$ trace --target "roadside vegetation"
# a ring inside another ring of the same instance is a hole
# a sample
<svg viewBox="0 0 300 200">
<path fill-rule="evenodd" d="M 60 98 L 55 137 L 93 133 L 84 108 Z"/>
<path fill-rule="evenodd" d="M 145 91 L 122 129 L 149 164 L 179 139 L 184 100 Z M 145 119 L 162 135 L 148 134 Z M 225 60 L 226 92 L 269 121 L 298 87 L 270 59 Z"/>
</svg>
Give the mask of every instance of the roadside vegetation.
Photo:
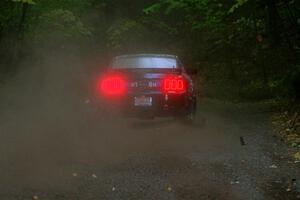
<svg viewBox="0 0 300 200">
<path fill-rule="evenodd" d="M 296 142 L 291 142 L 293 146 L 299 147 L 299 129 L 298 125 L 299 117 L 299 109 L 300 86 L 300 1 L 292 0 L 235 0 L 231 1 L 217 0 L 84 0 L 0 0 L 0 85 L 19 70 L 27 67 L 23 62 L 30 63 L 57 52 L 76 54 L 87 62 L 101 58 L 101 65 L 105 65 L 107 60 L 115 54 L 146 52 L 172 53 L 181 56 L 188 67 L 197 68 L 199 72 L 199 82 L 201 94 L 207 97 L 233 101 L 253 101 L 269 99 L 275 99 L 279 102 L 288 102 L 280 115 L 285 117 L 276 119 L 282 122 L 287 120 L 290 128 L 283 127 L 289 138 L 292 131 L 297 137 Z"/>
<path fill-rule="evenodd" d="M 296 160 L 300 161 L 300 107 L 298 103 L 293 104 L 287 101 L 288 105 L 284 105 L 279 108 L 273 115 L 272 118 L 272 122 L 274 126 L 276 132 L 278 132 L 282 140 L 295 149 L 295 153 L 294 156 Z M 279 105 L 277 104 L 281 104 L 284 102 L 280 101 L 282 102 L 276 104 Z"/>
</svg>

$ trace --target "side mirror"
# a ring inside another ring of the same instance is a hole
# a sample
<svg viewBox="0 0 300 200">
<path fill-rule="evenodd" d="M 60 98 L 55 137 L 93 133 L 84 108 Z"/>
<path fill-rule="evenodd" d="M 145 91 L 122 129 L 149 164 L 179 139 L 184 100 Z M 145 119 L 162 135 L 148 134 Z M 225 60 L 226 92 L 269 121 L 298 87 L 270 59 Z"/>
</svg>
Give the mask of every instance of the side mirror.
<svg viewBox="0 0 300 200">
<path fill-rule="evenodd" d="M 198 69 L 194 68 L 190 68 L 186 69 L 187 74 L 192 75 L 197 75 L 198 73 Z"/>
</svg>

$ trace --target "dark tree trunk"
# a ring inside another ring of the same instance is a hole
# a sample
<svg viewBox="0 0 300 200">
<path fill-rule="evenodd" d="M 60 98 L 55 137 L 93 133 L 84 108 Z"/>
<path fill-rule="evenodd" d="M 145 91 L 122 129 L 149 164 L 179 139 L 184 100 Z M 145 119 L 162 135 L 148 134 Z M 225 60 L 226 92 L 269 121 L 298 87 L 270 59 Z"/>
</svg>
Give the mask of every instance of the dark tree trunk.
<svg viewBox="0 0 300 200">
<path fill-rule="evenodd" d="M 29 4 L 27 3 L 22 3 L 22 8 L 21 17 L 18 25 L 16 29 L 16 35 L 17 39 L 15 41 L 14 48 L 14 52 L 12 57 L 11 64 L 15 66 L 19 64 L 18 63 L 22 55 L 23 41 L 23 39 L 24 35 L 26 18 L 29 6 Z"/>
<path fill-rule="evenodd" d="M 22 36 L 25 28 L 24 24 L 25 25 L 26 18 L 29 5 L 28 3 L 23 3 L 22 6 L 22 12 L 18 27 L 18 32 L 20 35 L 21 36 Z"/>
<path fill-rule="evenodd" d="M 268 17 L 268 25 L 269 33 L 271 41 L 271 45 L 274 46 L 280 44 L 280 39 L 281 41 L 280 34 L 280 16 L 276 6 L 276 0 L 266 0 L 267 9 Z"/>
</svg>

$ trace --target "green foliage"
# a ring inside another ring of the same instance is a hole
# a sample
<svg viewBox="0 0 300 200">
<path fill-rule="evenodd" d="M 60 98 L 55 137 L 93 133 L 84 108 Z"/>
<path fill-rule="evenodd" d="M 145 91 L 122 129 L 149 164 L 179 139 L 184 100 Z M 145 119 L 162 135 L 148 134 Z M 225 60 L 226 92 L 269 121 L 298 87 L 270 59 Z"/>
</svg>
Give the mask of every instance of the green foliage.
<svg viewBox="0 0 300 200">
<path fill-rule="evenodd" d="M 72 11 L 75 15 L 78 15 L 86 12 L 86 9 L 88 9 L 90 5 L 91 7 L 92 0 L 48 0 L 37 0 L 35 6 L 32 8 L 33 12 L 34 12 L 40 15 L 40 14 L 50 12 L 50 11 L 59 9 L 68 10 Z"/>
<path fill-rule="evenodd" d="M 236 0 L 236 3 L 229 9 L 228 13 L 231 14 L 232 13 L 240 7 L 244 5 L 244 4 L 248 2 L 248 0 Z"/>
<path fill-rule="evenodd" d="M 165 30 L 159 30 L 160 32 L 169 33 L 164 40 L 170 40 L 171 37 L 176 44 L 176 46 L 181 50 L 180 54 L 185 54 L 186 59 L 193 60 L 198 56 L 197 60 L 201 59 L 206 53 L 199 55 L 199 52 L 208 52 L 212 50 L 210 49 L 216 45 L 212 44 L 222 45 L 221 43 L 217 44 L 217 41 L 223 41 L 221 35 L 225 33 L 226 26 L 223 22 L 227 13 L 225 6 L 220 2 L 208 0 L 170 0 L 164 1 L 162 0 L 143 10 L 147 17 L 156 20 L 148 20 L 152 23 L 146 26 L 158 27 L 160 23 L 164 25 Z M 168 30 L 174 30 L 173 33 Z"/>
<path fill-rule="evenodd" d="M 279 80 L 279 84 L 278 85 L 281 92 L 283 92 L 283 95 L 291 97 L 296 98 L 299 100 L 300 100 L 300 65 L 297 65 L 294 69 L 287 73 L 283 78 Z"/>
<path fill-rule="evenodd" d="M 268 87 L 269 86 L 265 84 L 263 80 L 256 79 L 256 80 L 251 81 L 251 82 L 243 87 L 240 88 L 240 97 L 244 98 L 242 99 L 254 100 L 261 99 L 265 99 L 272 98 L 272 88 Z"/>
<path fill-rule="evenodd" d="M 24 3 L 31 4 L 31 5 L 36 3 L 35 2 L 34 0 L 11 0 L 14 2 L 20 3 Z"/>
<path fill-rule="evenodd" d="M 20 3 L 14 3 L 14 2 L 10 0 L 5 0 L 7 1 L 1 1 L 0 4 L 0 35 L 3 34 L 8 34 L 8 32 L 12 30 L 18 24 L 21 14 L 21 12 L 19 8 Z"/>
<path fill-rule="evenodd" d="M 142 39 L 142 33 L 145 32 L 144 27 L 136 21 L 128 19 L 121 19 L 111 26 L 107 31 L 107 36 L 108 34 L 107 41 L 107 46 L 113 50 L 119 51 L 122 47 L 125 47 L 131 45 L 131 46 L 138 42 L 138 41 Z"/>
<path fill-rule="evenodd" d="M 184 59 L 188 66 L 199 67 L 206 82 L 223 85 L 230 81 L 230 88 L 234 89 L 236 93 L 247 98 L 252 96 L 267 97 L 274 95 L 289 95 L 297 93 L 295 83 L 300 72 L 294 68 L 299 65 L 299 25 L 299 1 L 236 0 L 232 1 L 215 0 L 83 0 L 2 0 L 0 3 L 0 44 L 0 52 L 11 54 L 3 50 L 18 43 L 35 41 L 38 45 L 46 41 L 59 44 L 70 41 L 93 41 L 93 45 L 109 54 L 123 53 L 130 53 L 135 50 L 142 52 L 165 52 L 177 54 Z M 17 40 L 12 39 L 22 27 L 22 38 Z M 11 37 L 13 42 L 7 42 L 6 37 Z"/>
<path fill-rule="evenodd" d="M 38 42 L 45 40 L 45 38 L 50 39 L 68 39 L 84 37 L 88 37 L 92 36 L 91 30 L 86 27 L 80 20 L 79 18 L 75 16 L 73 12 L 69 11 L 70 10 L 56 9 L 58 10 L 53 10 L 48 13 L 45 13 L 40 16 L 38 20 L 38 26 L 36 26 L 32 27 L 33 30 L 32 35 Z"/>
<path fill-rule="evenodd" d="M 155 4 L 154 4 L 149 7 L 144 9 L 143 11 L 144 13 L 149 15 L 150 14 L 156 13 L 156 12 L 160 10 L 162 6 L 161 3 L 157 3 Z"/>
<path fill-rule="evenodd" d="M 158 14 L 161 12 L 173 18 L 176 15 L 181 17 L 177 19 L 180 20 L 176 23 L 179 25 L 188 26 L 192 29 L 197 30 L 202 28 L 216 26 L 213 28 L 219 28 L 224 17 L 226 13 L 223 9 L 223 4 L 214 2 L 207 0 L 168 0 L 164 1 L 162 0 L 145 9 L 144 8 L 144 12 L 149 15 Z"/>
</svg>

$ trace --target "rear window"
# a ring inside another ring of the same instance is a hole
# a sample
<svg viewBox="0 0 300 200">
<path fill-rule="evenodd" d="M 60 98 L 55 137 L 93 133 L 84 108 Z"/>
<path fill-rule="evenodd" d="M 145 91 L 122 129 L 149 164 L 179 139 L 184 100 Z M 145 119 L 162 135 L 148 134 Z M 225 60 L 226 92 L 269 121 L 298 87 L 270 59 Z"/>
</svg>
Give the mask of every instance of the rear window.
<svg viewBox="0 0 300 200">
<path fill-rule="evenodd" d="M 136 68 L 149 69 L 153 68 L 164 69 L 168 69 L 177 68 L 177 61 L 175 58 L 161 57 L 120 57 L 115 59 L 112 65 L 113 68 L 121 69 L 132 68 Z"/>
</svg>

